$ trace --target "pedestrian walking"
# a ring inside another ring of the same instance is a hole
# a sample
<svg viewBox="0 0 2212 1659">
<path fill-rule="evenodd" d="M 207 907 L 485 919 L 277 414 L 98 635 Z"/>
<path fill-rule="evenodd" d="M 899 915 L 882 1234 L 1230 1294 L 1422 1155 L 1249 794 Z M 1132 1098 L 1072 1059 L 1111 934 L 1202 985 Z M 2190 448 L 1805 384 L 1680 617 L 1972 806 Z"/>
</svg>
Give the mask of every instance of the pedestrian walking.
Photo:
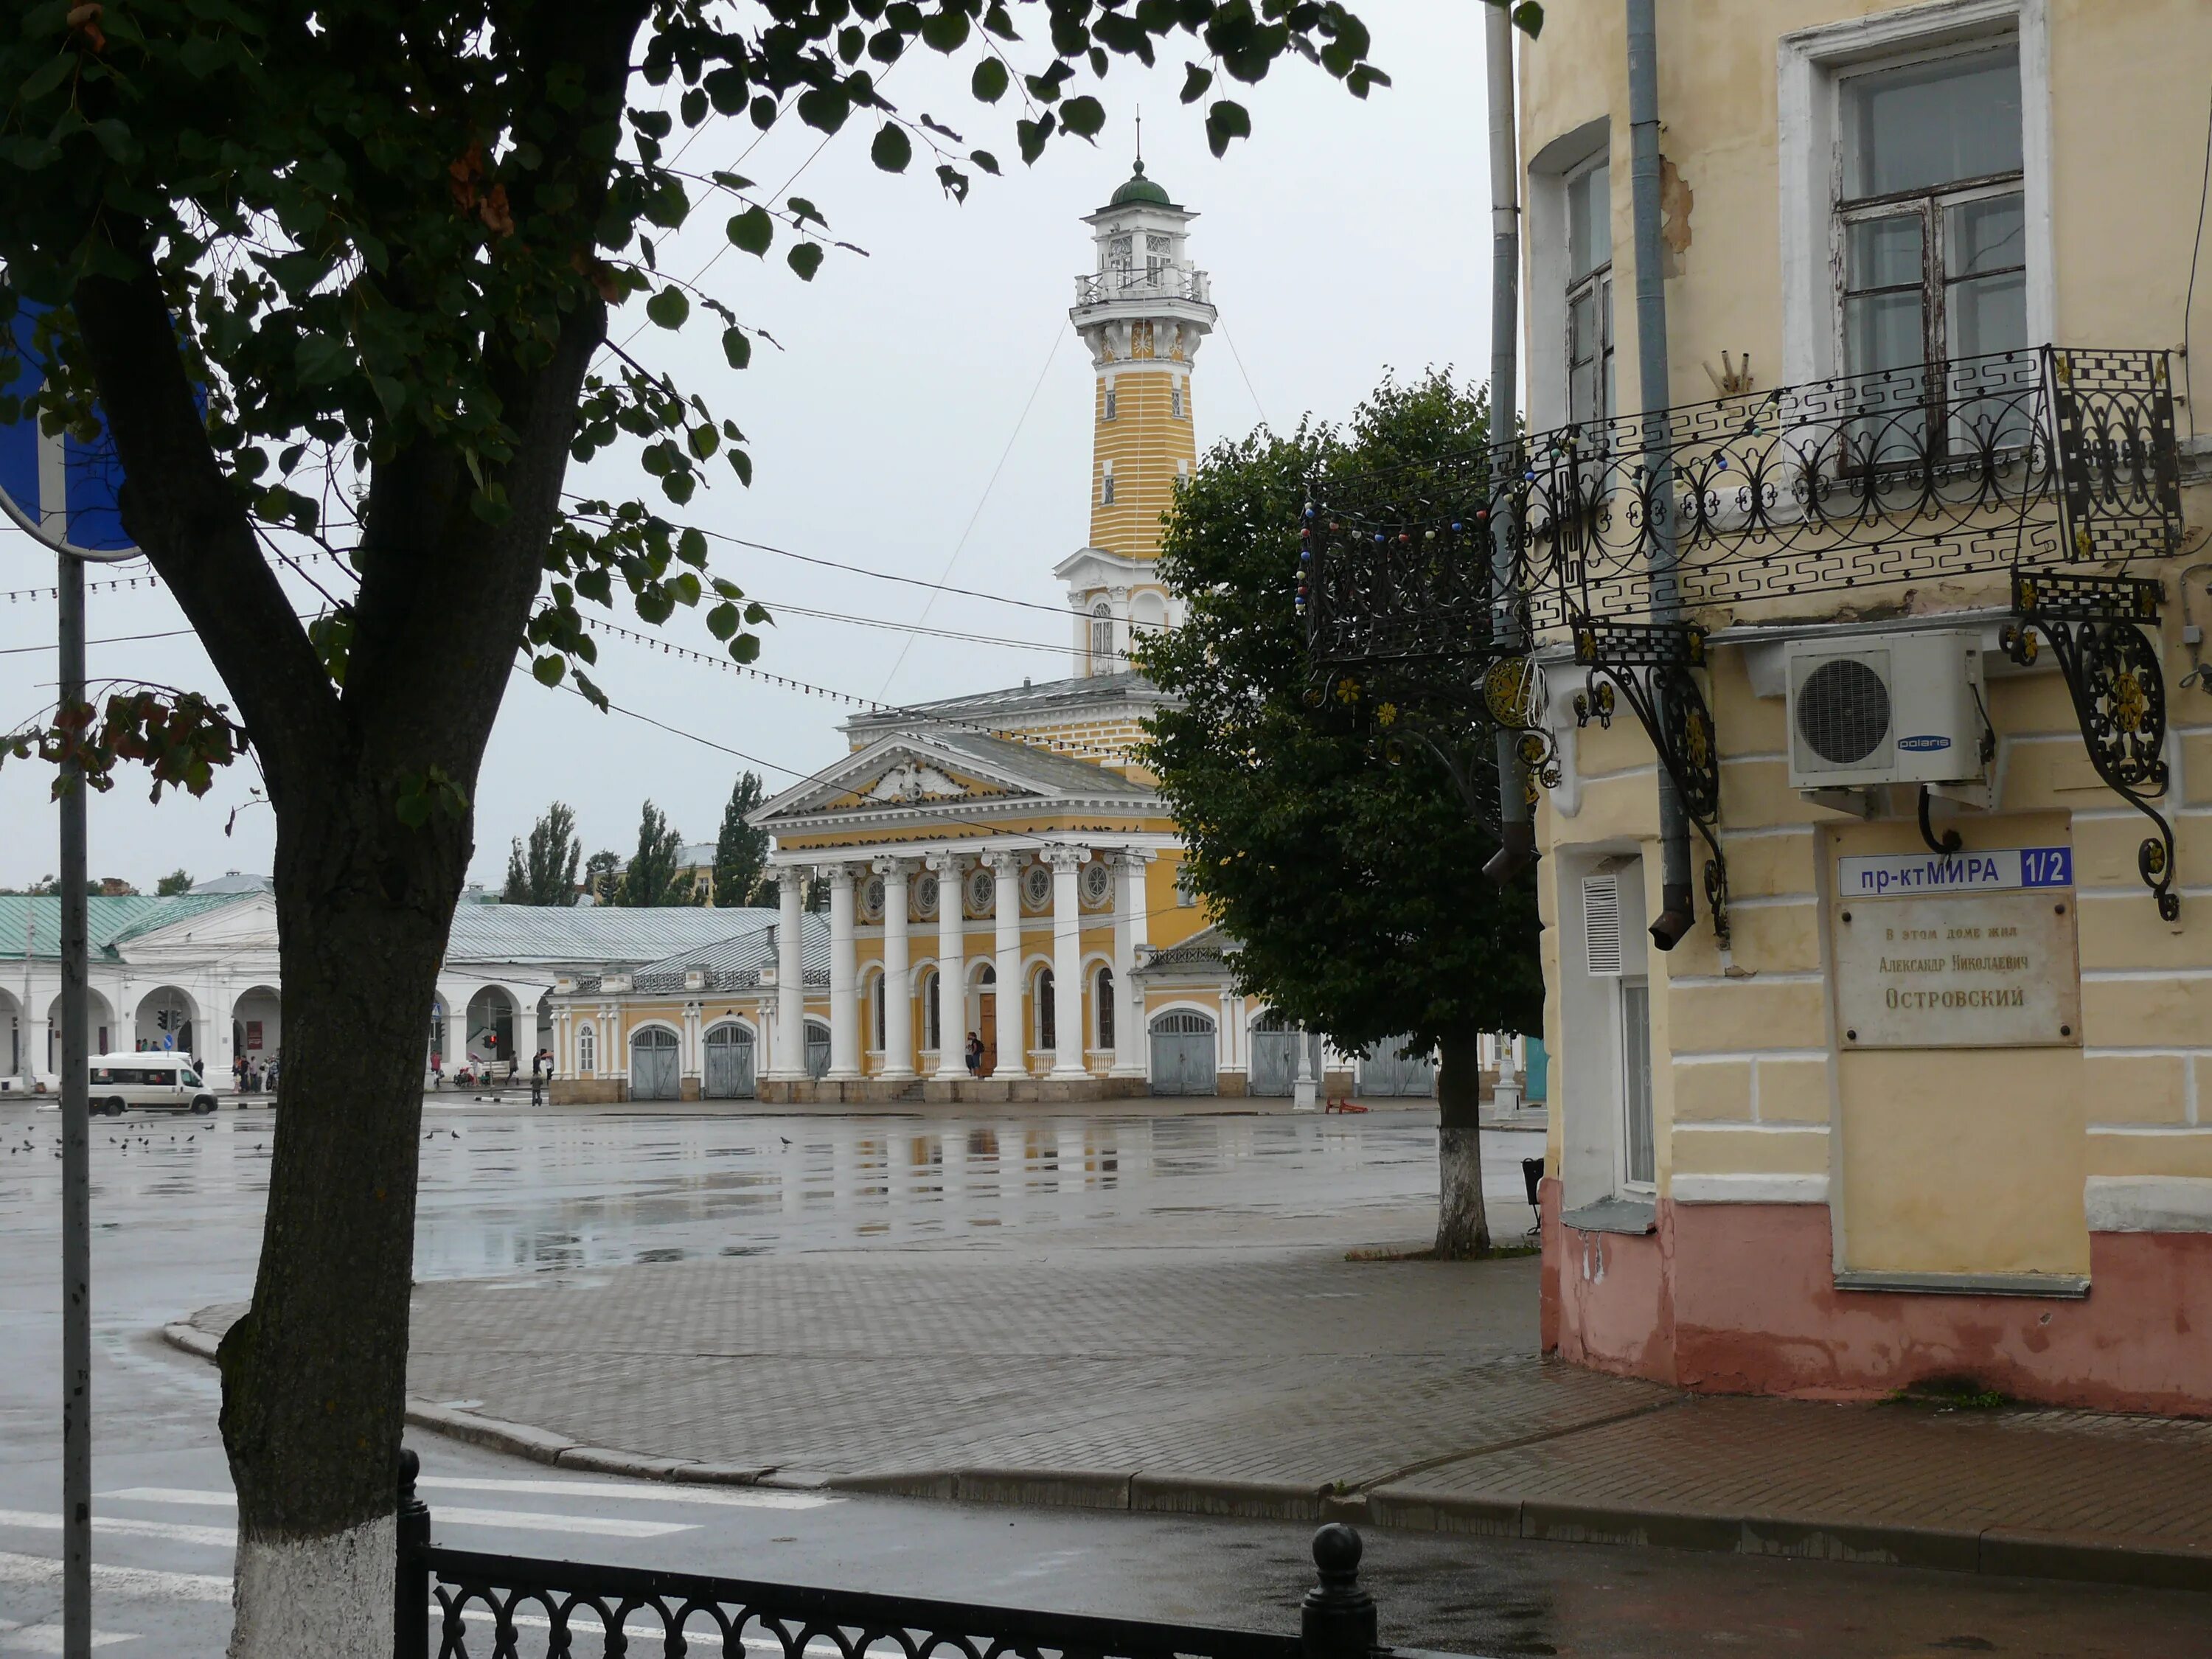
<svg viewBox="0 0 2212 1659">
<path fill-rule="evenodd" d="M 550 1056 L 542 1048 L 533 1055 L 531 1079 L 531 1105 L 538 1107 L 544 1105 L 545 1073 Z"/>
<path fill-rule="evenodd" d="M 430 1058 L 430 1068 L 433 1079 L 432 1087 L 434 1091 L 442 1085 L 442 1060 L 440 1052 L 433 1050 Z"/>
</svg>

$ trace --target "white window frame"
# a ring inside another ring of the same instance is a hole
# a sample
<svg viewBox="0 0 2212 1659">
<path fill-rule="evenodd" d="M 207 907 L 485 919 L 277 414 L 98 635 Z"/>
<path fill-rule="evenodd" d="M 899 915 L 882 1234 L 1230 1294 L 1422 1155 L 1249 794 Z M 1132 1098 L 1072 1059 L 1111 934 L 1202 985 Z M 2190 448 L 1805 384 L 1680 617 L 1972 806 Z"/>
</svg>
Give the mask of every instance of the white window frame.
<svg viewBox="0 0 2212 1659">
<path fill-rule="evenodd" d="M 1568 254 L 1566 187 L 1570 177 L 1611 151 L 1611 118 L 1600 116 L 1547 142 L 1531 155 L 1525 167 L 1528 214 L 1524 288 L 1528 366 L 1527 378 L 1530 430 L 1550 430 L 1568 423 L 1568 375 L 1565 353 Z"/>
<path fill-rule="evenodd" d="M 596 1074 L 596 1032 L 594 1025 L 586 1022 L 579 1027 L 576 1040 L 577 1067 L 580 1075 Z"/>
<path fill-rule="evenodd" d="M 1170 417 L 1178 420 L 1185 418 L 1186 401 L 1184 386 L 1178 378 L 1172 380 L 1170 389 Z"/>
<path fill-rule="evenodd" d="M 1605 260 L 1577 277 L 1572 274 L 1571 246 L 1565 275 L 1559 348 L 1565 389 L 1566 423 L 1588 423 L 1602 428 L 1617 405 L 1613 262 L 1610 246 L 1610 153 L 1600 149 L 1568 169 L 1561 177 L 1562 197 L 1571 199 L 1575 185 L 1603 166 L 1608 169 L 1607 224 L 1609 252 Z M 1595 409 L 1578 418 L 1572 407 L 1574 355 L 1573 318 L 1576 303 L 1586 295 L 1594 296 L 1600 334 L 1595 347 Z"/>
<path fill-rule="evenodd" d="M 1109 382 L 1103 390 L 1103 421 L 1109 422 L 1117 421 L 1117 395 L 1115 387 Z"/>
<path fill-rule="evenodd" d="M 1102 599 L 1093 606 L 1090 613 L 1088 635 L 1088 654 L 1094 672 L 1103 671 L 1111 666 L 1115 656 L 1114 619 L 1110 604 Z"/>
<path fill-rule="evenodd" d="M 1837 281 L 1841 231 L 1836 208 L 1841 186 L 1842 131 L 1839 82 L 1851 71 L 1994 46 L 2009 35 L 2017 38 L 2021 72 L 2027 340 L 2033 346 L 2056 337 L 2055 240 L 2051 200 L 2052 155 L 2047 0 L 1935 0 L 1925 3 L 1783 35 L 1778 43 L 1778 143 L 1784 313 L 1784 382 L 1792 384 L 1832 378 L 1843 373 L 1840 289 Z"/>
<path fill-rule="evenodd" d="M 1645 974 L 1629 974 L 1618 980 L 1614 1006 L 1617 1030 L 1616 1050 L 1620 1068 L 1617 1192 L 1643 1197 L 1656 1195 L 1658 1142 L 1656 1119 L 1656 1060 L 1653 1054 L 1650 1025 L 1651 983 Z M 1635 1175 L 1632 1169 L 1632 1152 L 1638 1109 L 1632 1070 L 1636 1054 L 1630 1010 L 1632 998 L 1643 999 L 1643 1064 L 1653 1075 L 1647 1079 L 1641 1108 L 1648 1116 L 1653 1172 L 1648 1176 Z"/>
<path fill-rule="evenodd" d="M 1100 506 L 1110 506 L 1115 504 L 1115 471 L 1113 461 L 1109 459 L 1103 463 L 1100 489 Z"/>
</svg>

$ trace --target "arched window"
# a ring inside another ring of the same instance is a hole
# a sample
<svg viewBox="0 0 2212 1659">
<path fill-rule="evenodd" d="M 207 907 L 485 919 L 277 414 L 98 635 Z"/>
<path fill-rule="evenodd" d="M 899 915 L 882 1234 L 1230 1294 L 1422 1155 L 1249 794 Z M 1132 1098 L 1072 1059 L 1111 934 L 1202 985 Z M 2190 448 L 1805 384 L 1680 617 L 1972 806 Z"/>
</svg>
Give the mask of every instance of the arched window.
<svg viewBox="0 0 2212 1659">
<path fill-rule="evenodd" d="M 1102 1049 L 1112 1048 L 1115 1042 L 1115 982 L 1112 969 L 1102 965 L 1096 975 L 1093 993 L 1097 1047 Z"/>
<path fill-rule="evenodd" d="M 1040 1051 L 1056 1048 L 1056 1016 L 1054 972 L 1050 968 L 1038 969 L 1034 984 L 1035 1019 L 1036 1036 L 1036 1046 Z"/>
<path fill-rule="evenodd" d="M 878 1053 L 884 1048 L 886 1021 L 886 976 L 878 974 L 873 980 L 870 994 L 872 1015 L 872 1045 Z"/>
<path fill-rule="evenodd" d="M 1101 601 L 1094 606 L 1090 624 L 1090 653 L 1094 669 L 1103 668 L 1109 665 L 1114 653 L 1114 625 L 1110 608 L 1106 602 Z"/>
<path fill-rule="evenodd" d="M 577 1064 L 580 1073 L 592 1073 L 596 1067 L 596 1038 L 594 1028 L 587 1024 L 580 1028 L 577 1037 Z"/>
<path fill-rule="evenodd" d="M 943 976 L 934 970 L 925 970 L 921 995 L 924 1014 L 923 1049 L 939 1050 L 942 1047 L 943 1021 L 941 1012 L 941 992 Z"/>
</svg>

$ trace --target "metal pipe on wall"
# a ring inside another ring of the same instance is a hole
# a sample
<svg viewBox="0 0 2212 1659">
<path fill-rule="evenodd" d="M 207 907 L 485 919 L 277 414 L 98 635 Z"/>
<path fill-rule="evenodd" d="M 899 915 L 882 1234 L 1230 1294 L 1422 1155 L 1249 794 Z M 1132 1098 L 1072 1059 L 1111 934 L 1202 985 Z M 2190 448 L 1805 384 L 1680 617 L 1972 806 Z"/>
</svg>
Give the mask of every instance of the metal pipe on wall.
<svg viewBox="0 0 2212 1659">
<path fill-rule="evenodd" d="M 1486 8 L 1486 47 L 1493 258 L 1489 432 L 1493 459 L 1518 435 L 1517 350 L 1520 231 L 1512 23 L 1507 5 L 1493 3 Z M 1494 738 L 1500 808 L 1501 847 L 1485 866 L 1486 873 L 1502 884 L 1527 865 L 1534 854 L 1534 833 L 1516 732 L 1501 728 Z M 1492 572 L 1493 641 L 1501 651 L 1521 649 L 1515 563 L 1518 513 L 1512 491 L 1493 491 Z"/>
<path fill-rule="evenodd" d="M 1670 401 L 1668 351 L 1662 246 L 1662 178 L 1655 0 L 1626 0 L 1638 370 L 1650 531 L 1647 542 L 1651 615 L 1662 626 L 1681 620 L 1666 410 Z M 1657 772 L 1658 811 L 1662 854 L 1662 914 L 1649 930 L 1656 948 L 1668 951 L 1688 932 L 1695 920 L 1688 816 L 1673 780 L 1663 765 Z M 1655 686 L 1662 724 L 1667 719 L 1664 689 Z"/>
</svg>

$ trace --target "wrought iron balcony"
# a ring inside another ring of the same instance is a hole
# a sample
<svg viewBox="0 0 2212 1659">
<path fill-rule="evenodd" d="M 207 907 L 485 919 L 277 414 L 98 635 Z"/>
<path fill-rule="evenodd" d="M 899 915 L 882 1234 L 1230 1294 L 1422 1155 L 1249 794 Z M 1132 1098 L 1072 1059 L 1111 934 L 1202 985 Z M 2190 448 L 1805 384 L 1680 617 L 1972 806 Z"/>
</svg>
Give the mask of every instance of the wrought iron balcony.
<svg viewBox="0 0 2212 1659">
<path fill-rule="evenodd" d="M 1080 274 L 1075 278 L 1078 308 L 1121 301 L 1146 302 L 1164 300 L 1177 300 L 1210 305 L 1210 276 L 1206 271 L 1185 266 L 1166 265 L 1157 267 L 1114 267 L 1103 271 Z"/>
<path fill-rule="evenodd" d="M 1317 667 L 1484 659 L 1492 654 L 1492 526 L 1502 518 L 1523 624 L 1540 631 L 1580 618 L 1631 621 L 1654 617 L 1651 567 L 1672 565 L 1686 611 L 1885 586 L 2009 568 L 2162 556 L 2179 545 L 2180 514 L 2170 368 L 2166 353 L 2041 348 L 1803 385 L 1538 434 L 1413 468 L 1316 481 L 1304 571 L 1310 637 Z"/>
</svg>

